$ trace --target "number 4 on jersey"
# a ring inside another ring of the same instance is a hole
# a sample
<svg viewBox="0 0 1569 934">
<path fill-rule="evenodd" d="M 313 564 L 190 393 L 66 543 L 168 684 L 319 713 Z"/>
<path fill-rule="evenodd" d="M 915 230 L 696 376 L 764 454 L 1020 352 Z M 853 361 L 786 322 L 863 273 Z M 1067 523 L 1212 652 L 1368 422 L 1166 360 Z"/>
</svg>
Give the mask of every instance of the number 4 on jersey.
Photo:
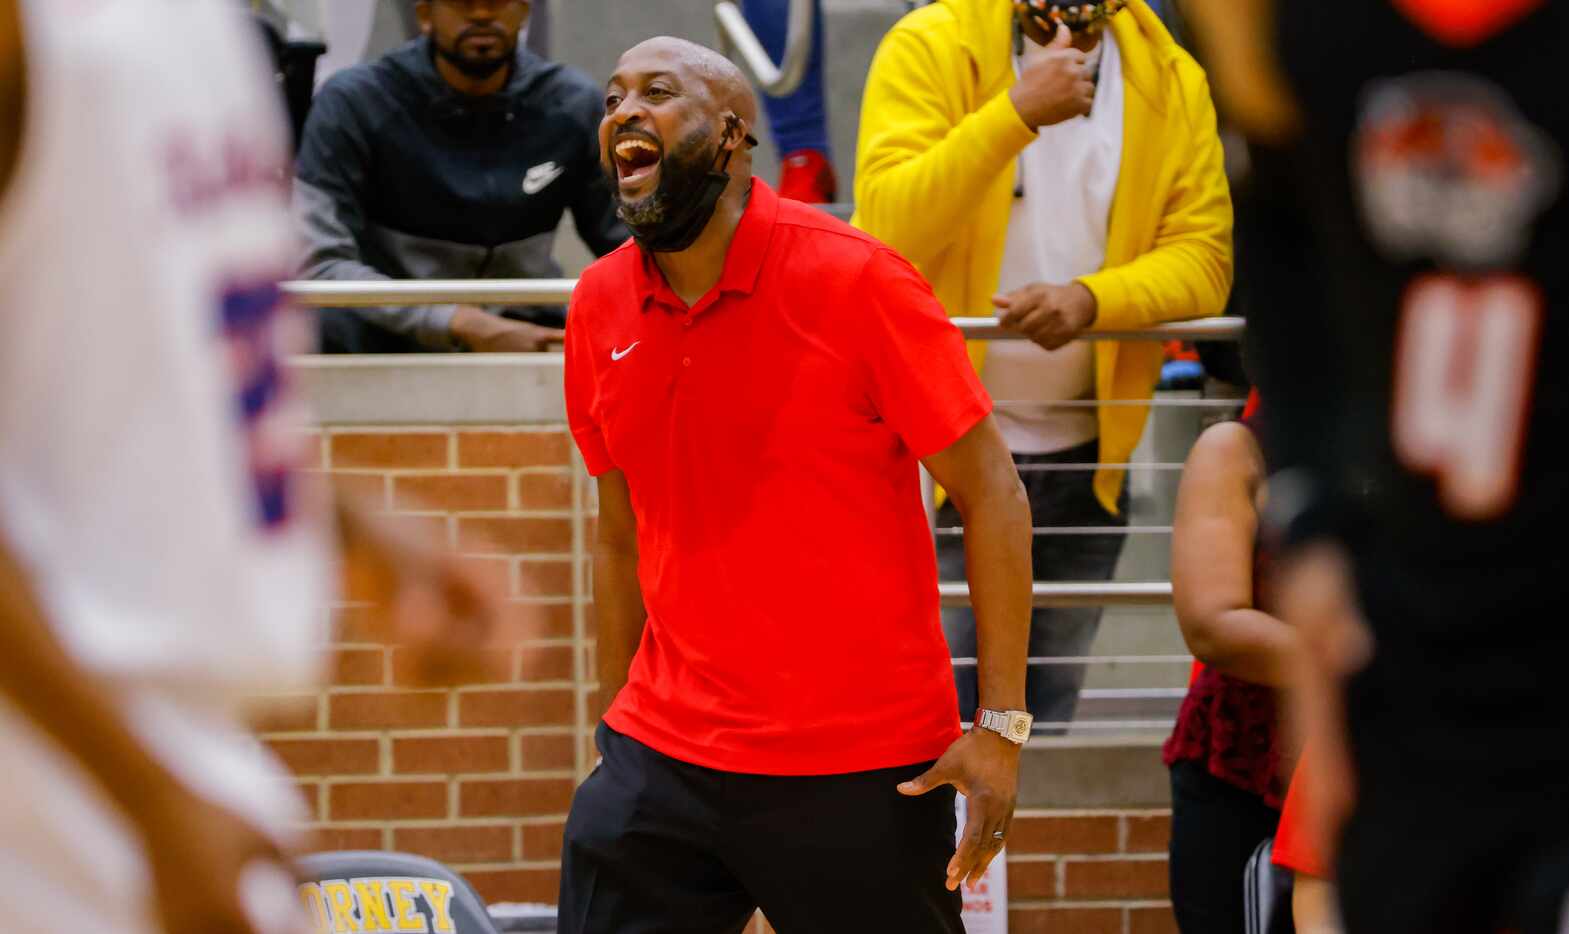
<svg viewBox="0 0 1569 934">
<path fill-rule="evenodd" d="M 1433 276 L 1415 282 L 1406 295 L 1397 352 L 1392 433 L 1395 452 L 1409 469 L 1435 476 L 1441 503 L 1451 516 L 1478 522 L 1499 516 L 1510 507 L 1516 496 L 1527 414 L 1535 370 L 1542 311 L 1539 292 L 1526 280 L 1507 278 L 1465 280 L 1449 276 Z"/>
</svg>

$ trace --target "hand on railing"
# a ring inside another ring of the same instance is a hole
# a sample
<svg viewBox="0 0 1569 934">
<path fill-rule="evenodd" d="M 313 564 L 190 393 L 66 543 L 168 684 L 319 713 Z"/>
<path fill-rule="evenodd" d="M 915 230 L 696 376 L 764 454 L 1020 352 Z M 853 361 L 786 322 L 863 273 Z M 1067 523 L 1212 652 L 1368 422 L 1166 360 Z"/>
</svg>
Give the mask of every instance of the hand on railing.
<svg viewBox="0 0 1569 934">
<path fill-rule="evenodd" d="M 1037 282 L 992 299 L 993 303 L 999 310 L 998 322 L 1049 351 L 1054 351 L 1079 338 L 1096 320 L 1098 310 L 1095 296 L 1081 283 L 1077 281 L 1062 285 Z"/>
<path fill-rule="evenodd" d="M 1032 585 L 1032 606 L 1037 607 L 1129 606 L 1168 606 L 1172 602 L 1170 581 L 1052 582 L 1037 582 Z M 939 596 L 943 606 L 968 606 L 970 600 L 968 584 L 961 582 L 939 582 Z"/>
<path fill-rule="evenodd" d="M 549 350 L 563 342 L 564 334 L 561 330 L 499 317 L 473 305 L 458 305 L 449 326 L 454 340 L 468 350 L 478 352 L 536 352 Z"/>
</svg>

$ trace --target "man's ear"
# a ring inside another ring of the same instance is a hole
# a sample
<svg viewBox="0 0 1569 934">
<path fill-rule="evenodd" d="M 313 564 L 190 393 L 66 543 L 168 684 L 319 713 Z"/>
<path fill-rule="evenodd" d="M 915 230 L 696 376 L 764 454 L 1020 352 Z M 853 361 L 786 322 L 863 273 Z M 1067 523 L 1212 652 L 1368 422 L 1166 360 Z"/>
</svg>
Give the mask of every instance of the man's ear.
<svg viewBox="0 0 1569 934">
<path fill-rule="evenodd" d="M 758 144 L 744 120 L 732 110 L 723 114 L 724 128 L 722 147 L 731 152 L 744 148 L 750 148 Z"/>
<path fill-rule="evenodd" d="M 417 21 L 422 35 L 429 36 L 432 29 L 430 0 L 417 0 L 414 6 Z"/>
</svg>

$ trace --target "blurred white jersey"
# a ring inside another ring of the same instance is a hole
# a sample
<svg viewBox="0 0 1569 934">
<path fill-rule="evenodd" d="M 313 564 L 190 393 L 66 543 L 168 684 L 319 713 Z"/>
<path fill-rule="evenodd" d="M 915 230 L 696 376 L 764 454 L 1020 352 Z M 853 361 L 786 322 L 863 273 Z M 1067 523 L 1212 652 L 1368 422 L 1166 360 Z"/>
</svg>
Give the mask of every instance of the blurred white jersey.
<svg viewBox="0 0 1569 934">
<path fill-rule="evenodd" d="M 171 695 L 213 698 L 291 687 L 314 679 L 330 571 L 319 496 L 297 472 L 300 420 L 285 390 L 282 363 L 306 332 L 277 290 L 296 256 L 287 208 L 289 157 L 281 108 L 241 5 L 233 0 L 22 0 L 29 80 L 21 162 L 0 207 L 0 527 L 28 570 L 64 642 L 85 664 L 122 683 Z"/>
<path fill-rule="evenodd" d="M 64 643 L 84 664 L 118 683 L 126 720 L 157 756 L 192 788 L 278 834 L 302 814 L 285 772 L 233 719 L 233 700 L 254 692 L 283 690 L 315 680 L 329 571 L 320 495 L 305 489 L 294 467 L 301 440 L 281 370 L 294 321 L 277 288 L 295 256 L 285 193 L 289 163 L 281 112 L 239 2 L 232 0 L 22 0 L 28 84 L 20 166 L 0 200 L 0 532 L 23 563 Z M 0 747 L 8 793 L 0 798 L 0 833 L 10 857 L 0 878 L 0 911 L 7 934 L 44 934 L 64 930 L 153 934 L 158 930 L 139 837 L 74 763 L 7 704 L 0 702 Z"/>
</svg>

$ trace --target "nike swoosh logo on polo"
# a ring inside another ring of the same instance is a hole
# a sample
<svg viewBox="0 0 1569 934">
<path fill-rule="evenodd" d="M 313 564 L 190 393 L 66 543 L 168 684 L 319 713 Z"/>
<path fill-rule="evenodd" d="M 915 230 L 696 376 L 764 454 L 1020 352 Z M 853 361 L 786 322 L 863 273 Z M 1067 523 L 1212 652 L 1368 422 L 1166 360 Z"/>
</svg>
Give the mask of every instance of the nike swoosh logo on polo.
<svg viewBox="0 0 1569 934">
<path fill-rule="evenodd" d="M 524 193 L 531 196 L 536 194 L 543 190 L 563 174 L 565 169 L 554 161 L 550 161 L 535 166 L 527 170 L 522 185 Z"/>
<path fill-rule="evenodd" d="M 619 361 L 627 355 L 642 342 L 638 340 L 624 350 L 616 350 L 613 346 L 611 357 L 613 361 Z"/>
</svg>

